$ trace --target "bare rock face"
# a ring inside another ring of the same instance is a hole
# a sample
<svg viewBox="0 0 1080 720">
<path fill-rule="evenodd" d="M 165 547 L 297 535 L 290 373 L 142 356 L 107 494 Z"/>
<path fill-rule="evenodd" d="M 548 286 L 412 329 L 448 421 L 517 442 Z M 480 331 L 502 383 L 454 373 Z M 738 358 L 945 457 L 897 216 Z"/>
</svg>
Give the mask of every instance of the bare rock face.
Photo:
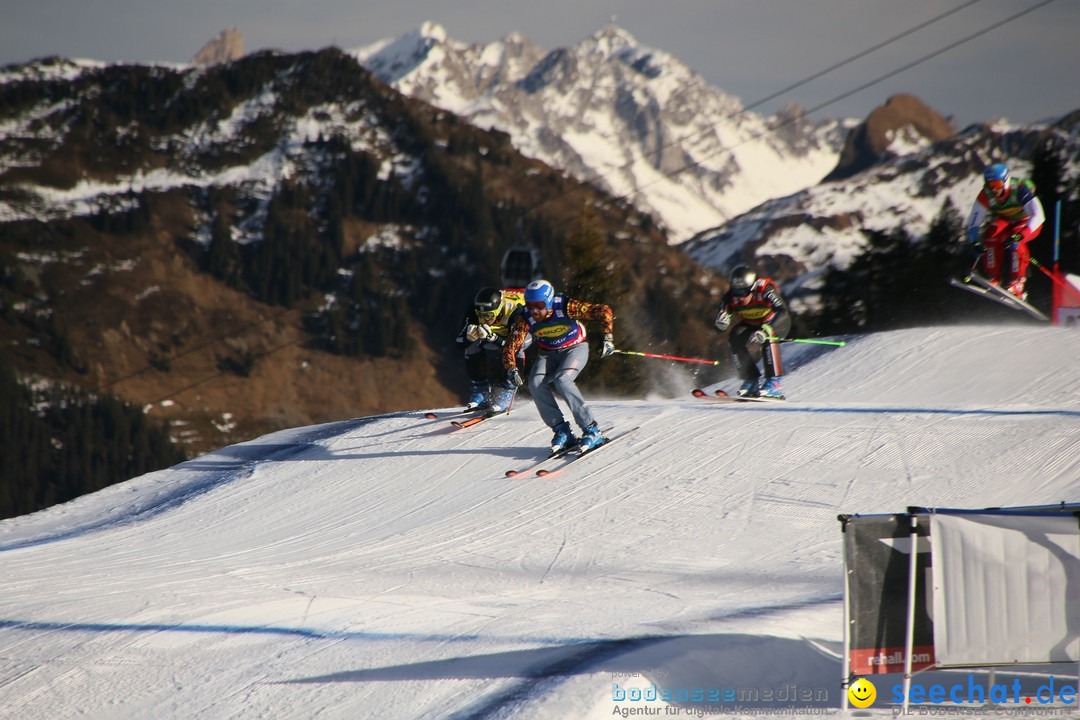
<svg viewBox="0 0 1080 720">
<path fill-rule="evenodd" d="M 220 32 L 195 55 L 191 62 L 195 65 L 210 65 L 227 62 L 238 59 L 243 56 L 243 35 L 237 28 L 230 28 Z"/>
<path fill-rule="evenodd" d="M 875 109 L 860 126 L 850 133 L 837 166 L 824 180 L 829 181 L 849 178 L 877 164 L 955 135 L 956 130 L 950 121 L 912 95 L 900 94 L 889 97 L 885 104 Z"/>
</svg>

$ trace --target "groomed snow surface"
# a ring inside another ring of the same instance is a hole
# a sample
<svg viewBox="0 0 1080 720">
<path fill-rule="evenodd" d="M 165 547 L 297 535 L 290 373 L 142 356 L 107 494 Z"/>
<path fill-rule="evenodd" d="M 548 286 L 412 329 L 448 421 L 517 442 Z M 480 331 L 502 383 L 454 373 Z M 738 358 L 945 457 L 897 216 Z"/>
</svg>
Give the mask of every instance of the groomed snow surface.
<svg viewBox="0 0 1080 720">
<path fill-rule="evenodd" d="M 792 704 L 835 713 L 841 704 L 842 562 L 839 513 L 892 513 L 912 506 L 981 508 L 1080 501 L 1080 331 L 1018 323 L 914 329 L 856 337 L 844 348 L 785 344 L 787 404 L 734 404 L 692 399 L 592 400 L 600 425 L 637 432 L 547 478 L 505 478 L 506 469 L 525 467 L 544 454 L 550 434 L 527 399 L 508 416 L 462 431 L 413 411 L 289 430 L 226 448 L 39 513 L 0 522 L 0 717 L 24 720 L 70 718 L 608 718 L 626 708 L 651 708 L 665 716 L 789 714 Z M 618 690 L 646 691 L 738 688 L 741 703 L 617 701 Z M 879 701 L 868 713 L 888 718 L 893 675 L 875 678 Z M 1056 669 L 1058 683 L 1076 677 L 1076 666 Z M 783 702 L 794 693 L 813 693 L 814 702 Z"/>
</svg>

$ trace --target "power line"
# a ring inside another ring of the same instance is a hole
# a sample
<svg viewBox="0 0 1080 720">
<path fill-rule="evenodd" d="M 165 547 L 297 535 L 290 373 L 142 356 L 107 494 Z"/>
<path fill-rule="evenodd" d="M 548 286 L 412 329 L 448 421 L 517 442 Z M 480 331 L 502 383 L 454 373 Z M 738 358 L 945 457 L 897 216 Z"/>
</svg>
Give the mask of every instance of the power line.
<svg viewBox="0 0 1080 720">
<path fill-rule="evenodd" d="M 962 4 L 881 42 L 817 72 L 747 106 L 741 111 L 732 115 L 728 119 L 734 118 L 743 113 L 798 88 L 831 72 L 869 55 L 897 41 L 929 26 L 983 0 L 970 0 Z"/>
<path fill-rule="evenodd" d="M 672 177 L 686 170 L 696 166 L 725 152 L 730 152 L 737 147 L 762 138 L 778 129 L 791 124 L 804 117 L 871 87 L 957 47 L 1014 21 L 1034 11 L 1055 1 L 1056 0 L 1042 0 L 1041 2 L 927 54 L 902 66 L 836 96 L 803 112 L 801 116 L 791 118 L 730 148 L 724 148 L 714 154 L 687 164 L 664 177 Z M 659 182 L 655 181 L 616 199 L 624 200 Z"/>
<path fill-rule="evenodd" d="M 756 101 L 723 118 L 723 122 L 735 119 L 753 109 L 869 55 L 899 40 L 934 24 L 983 0 L 966 0 L 968 1 L 903 31 L 883 41 L 831 65 Z M 660 147 L 658 153 L 686 142 L 702 137 L 716 127 L 715 123 L 710 129 L 676 139 Z M 633 165 L 633 160 L 596 179 L 602 181 L 618 172 L 624 171 Z M 671 177 L 694 165 L 690 165 L 679 169 L 664 177 Z M 617 198 L 624 199 L 638 193 L 641 189 Z M 541 207 L 550 200 L 545 200 L 529 210 Z M 764 135 L 759 135 L 751 139 L 757 140 Z M 705 159 L 711 159 L 714 155 Z"/>
<path fill-rule="evenodd" d="M 613 201 L 626 201 L 665 179 L 670 178 L 741 146 L 760 139 L 798 121 L 804 117 L 871 87 L 957 47 L 1018 19 L 1055 1 L 1051 0 L 1042 1 L 902 66 L 806 110 L 800 115 L 785 120 L 739 143 L 688 163 L 675 170 L 663 173 L 661 178 L 637 188 L 625 194 L 613 197 Z M 728 116 L 724 120 L 734 119 L 752 109 L 868 55 L 904 37 L 908 36 L 982 0 L 969 0 L 964 3 L 832 65 L 755 102 Z M 530 212 L 554 200 L 574 192 L 573 190 L 562 195 L 542 201 L 524 212 Z M 660 148 L 664 149 L 702 135 L 698 134 L 679 139 Z M 597 178 L 601 180 L 631 166 L 632 162 Z"/>
<path fill-rule="evenodd" d="M 875 79 L 837 96 L 809 110 L 807 114 L 817 111 L 912 68 L 970 41 L 1012 22 L 1040 8 L 1050 4 L 1057 0 L 1044 0 L 1028 8 L 967 36 L 923 56 L 894 70 L 884 74 Z"/>
<path fill-rule="evenodd" d="M 172 391 L 156 399 L 149 401 L 149 404 L 156 405 L 173 398 L 208 382 L 217 379 L 227 374 L 225 370 L 220 370 L 212 374 L 190 383 L 185 386 Z M 270 349 L 261 354 L 259 359 L 271 356 L 278 352 L 300 344 L 306 342 L 307 338 L 301 337 Z"/>
<path fill-rule="evenodd" d="M 280 321 L 290 314 L 300 311 L 294 308 L 285 310 L 275 316 L 258 319 L 232 331 L 218 335 L 176 354 L 165 358 L 170 362 L 191 355 L 217 343 L 246 334 L 250 330 L 258 326 L 273 322 Z M 148 364 L 123 376 L 114 379 L 105 384 L 105 387 L 111 388 L 120 383 L 140 375 L 145 372 L 156 369 L 152 364 Z"/>
</svg>

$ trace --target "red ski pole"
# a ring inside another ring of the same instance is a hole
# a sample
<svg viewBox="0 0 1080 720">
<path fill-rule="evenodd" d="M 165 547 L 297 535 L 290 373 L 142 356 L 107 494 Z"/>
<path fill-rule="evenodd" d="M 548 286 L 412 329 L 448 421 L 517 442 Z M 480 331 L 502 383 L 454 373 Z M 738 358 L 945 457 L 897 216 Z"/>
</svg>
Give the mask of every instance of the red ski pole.
<svg viewBox="0 0 1080 720">
<path fill-rule="evenodd" d="M 1029 262 L 1045 274 L 1055 283 L 1078 300 L 1080 300 L 1080 293 L 1073 287 L 1070 284 L 1063 281 L 1053 273 L 1046 269 L 1039 261 L 1034 258 L 1030 258 Z"/>
<path fill-rule="evenodd" d="M 682 357 L 677 356 L 629 351 L 616 349 L 614 353 L 644 357 L 671 360 L 677 361 L 715 365 L 719 365 L 720 361 L 716 360 L 712 360 Z"/>
</svg>

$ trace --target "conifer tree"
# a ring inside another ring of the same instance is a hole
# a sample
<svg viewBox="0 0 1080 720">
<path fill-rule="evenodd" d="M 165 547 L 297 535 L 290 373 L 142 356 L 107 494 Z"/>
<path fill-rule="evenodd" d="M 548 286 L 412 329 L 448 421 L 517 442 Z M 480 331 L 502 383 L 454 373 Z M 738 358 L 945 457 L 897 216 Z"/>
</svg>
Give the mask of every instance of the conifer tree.
<svg viewBox="0 0 1080 720">
<path fill-rule="evenodd" d="M 610 305 L 617 316 L 622 290 L 620 283 L 622 276 L 617 257 L 597 227 L 597 220 L 591 207 L 586 204 L 579 215 L 574 231 L 566 242 L 566 257 L 567 277 L 563 293 L 576 299 Z M 603 338 L 597 327 L 591 327 L 590 342 L 593 354 L 588 372 L 582 379 L 583 387 L 628 392 L 641 385 L 641 364 L 630 365 L 624 357 L 616 356 L 597 361 Z"/>
<path fill-rule="evenodd" d="M 591 207 L 584 205 L 578 217 L 574 231 L 568 239 L 566 245 L 566 258 L 567 276 L 565 284 L 565 294 L 582 300 L 612 304 L 619 295 L 617 258 L 598 229 L 595 213 Z"/>
<path fill-rule="evenodd" d="M 211 228 L 211 237 L 207 252 L 207 271 L 230 287 L 237 288 L 240 284 L 239 252 L 236 243 L 232 240 L 229 221 L 220 210 L 215 216 Z"/>
</svg>

